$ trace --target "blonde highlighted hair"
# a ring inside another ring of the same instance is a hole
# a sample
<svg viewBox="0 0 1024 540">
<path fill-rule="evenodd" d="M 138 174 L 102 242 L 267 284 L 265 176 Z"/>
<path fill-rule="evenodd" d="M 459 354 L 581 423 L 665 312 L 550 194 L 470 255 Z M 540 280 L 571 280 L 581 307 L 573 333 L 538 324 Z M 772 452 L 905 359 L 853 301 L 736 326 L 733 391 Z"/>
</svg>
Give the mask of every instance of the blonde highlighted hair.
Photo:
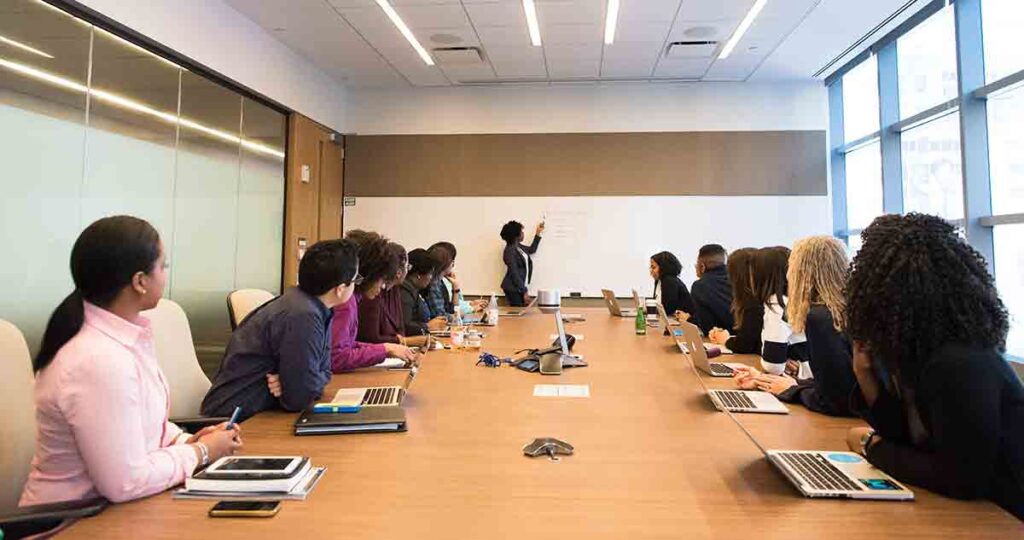
<svg viewBox="0 0 1024 540">
<path fill-rule="evenodd" d="M 812 304 L 824 304 L 832 316 L 834 329 L 842 332 L 846 325 L 846 301 L 844 292 L 850 272 L 850 265 L 845 245 L 832 236 L 812 236 L 797 241 L 790 256 L 787 275 L 788 289 L 787 319 L 793 331 L 799 333 L 804 331 L 808 313 Z"/>
</svg>

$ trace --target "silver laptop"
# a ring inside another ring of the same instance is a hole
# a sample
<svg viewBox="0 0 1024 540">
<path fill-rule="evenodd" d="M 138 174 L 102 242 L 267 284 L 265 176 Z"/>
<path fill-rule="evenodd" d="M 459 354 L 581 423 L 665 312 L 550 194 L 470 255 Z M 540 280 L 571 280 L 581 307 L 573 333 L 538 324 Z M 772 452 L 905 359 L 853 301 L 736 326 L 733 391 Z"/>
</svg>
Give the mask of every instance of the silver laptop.
<svg viewBox="0 0 1024 540">
<path fill-rule="evenodd" d="M 333 398 L 332 403 L 358 405 L 362 407 L 393 407 L 400 406 L 402 401 L 418 371 L 418 367 L 413 366 L 410 370 L 402 386 L 389 386 L 362 388 L 343 388 L 338 390 Z"/>
<path fill-rule="evenodd" d="M 782 472 L 785 478 L 805 496 L 815 498 L 840 498 L 874 500 L 895 500 L 908 501 L 914 499 L 914 493 L 882 471 L 871 465 L 864 457 L 852 452 L 836 451 L 766 450 L 728 408 L 720 408 L 740 429 L 774 467 Z M 706 393 L 721 392 L 708 389 L 696 369 L 696 365 L 692 363 L 694 374 Z"/>
<path fill-rule="evenodd" d="M 505 317 L 520 317 L 525 315 L 533 308 L 534 308 L 537 302 L 537 298 L 535 296 L 531 303 L 525 307 L 521 308 L 515 308 L 508 310 L 500 312 L 499 315 Z"/>
<path fill-rule="evenodd" d="M 622 308 L 619 303 L 612 290 L 602 289 L 602 294 L 609 312 L 612 316 L 634 318 L 637 314 L 637 310 L 634 308 Z"/>
<path fill-rule="evenodd" d="M 695 366 L 705 373 L 713 377 L 732 377 L 737 367 L 745 367 L 745 364 L 737 363 L 711 362 L 707 357 L 707 353 L 696 326 L 691 323 L 685 322 L 678 327 L 671 330 L 672 338 L 683 353 L 688 355 L 693 361 Z"/>
</svg>

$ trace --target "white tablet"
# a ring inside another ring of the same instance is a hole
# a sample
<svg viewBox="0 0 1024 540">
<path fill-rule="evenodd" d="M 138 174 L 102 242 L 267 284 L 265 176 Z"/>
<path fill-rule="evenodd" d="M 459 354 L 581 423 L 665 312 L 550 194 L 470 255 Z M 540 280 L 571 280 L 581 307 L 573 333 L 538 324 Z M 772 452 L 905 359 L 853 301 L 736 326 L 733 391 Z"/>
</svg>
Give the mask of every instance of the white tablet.
<svg viewBox="0 0 1024 540">
<path fill-rule="evenodd" d="M 216 460 L 206 471 L 206 477 L 213 478 L 217 477 L 224 478 L 260 478 L 289 477 L 302 465 L 304 458 L 296 456 L 230 456 Z"/>
</svg>

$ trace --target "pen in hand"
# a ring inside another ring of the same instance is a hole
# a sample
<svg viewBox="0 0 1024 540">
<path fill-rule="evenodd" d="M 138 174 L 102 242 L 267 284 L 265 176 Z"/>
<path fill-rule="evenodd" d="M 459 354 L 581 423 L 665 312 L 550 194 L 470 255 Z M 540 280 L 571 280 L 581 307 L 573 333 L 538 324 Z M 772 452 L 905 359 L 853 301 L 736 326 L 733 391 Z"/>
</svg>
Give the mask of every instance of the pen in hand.
<svg viewBox="0 0 1024 540">
<path fill-rule="evenodd" d="M 242 410 L 240 406 L 236 406 L 230 419 L 225 428 L 226 430 L 230 430 L 234 429 L 236 423 L 239 417 Z"/>
</svg>

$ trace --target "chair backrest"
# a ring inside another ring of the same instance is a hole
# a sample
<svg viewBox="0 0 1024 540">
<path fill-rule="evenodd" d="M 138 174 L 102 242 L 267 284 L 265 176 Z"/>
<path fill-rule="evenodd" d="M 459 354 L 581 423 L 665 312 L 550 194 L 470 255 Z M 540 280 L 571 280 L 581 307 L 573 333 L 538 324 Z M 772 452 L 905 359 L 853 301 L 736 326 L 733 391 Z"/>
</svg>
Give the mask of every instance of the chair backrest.
<svg viewBox="0 0 1024 540">
<path fill-rule="evenodd" d="M 189 323 L 186 314 L 178 304 L 168 299 L 161 299 L 157 307 L 143 313 L 151 322 L 157 359 L 169 386 L 171 397 L 170 417 L 198 417 L 201 403 L 211 384 L 200 365 L 195 350 Z"/>
<path fill-rule="evenodd" d="M 4 478 L 0 483 L 0 515 L 15 509 L 28 474 L 35 447 L 36 435 L 34 388 L 34 377 L 29 350 L 22 334 L 13 324 L 0 319 L 0 376 L 4 389 L 0 394 L 0 474 Z"/>
<path fill-rule="evenodd" d="M 253 311 L 274 298 L 273 294 L 267 291 L 259 289 L 241 289 L 229 293 L 227 297 L 227 303 L 230 321 L 232 330 L 236 329 L 246 317 Z"/>
</svg>

